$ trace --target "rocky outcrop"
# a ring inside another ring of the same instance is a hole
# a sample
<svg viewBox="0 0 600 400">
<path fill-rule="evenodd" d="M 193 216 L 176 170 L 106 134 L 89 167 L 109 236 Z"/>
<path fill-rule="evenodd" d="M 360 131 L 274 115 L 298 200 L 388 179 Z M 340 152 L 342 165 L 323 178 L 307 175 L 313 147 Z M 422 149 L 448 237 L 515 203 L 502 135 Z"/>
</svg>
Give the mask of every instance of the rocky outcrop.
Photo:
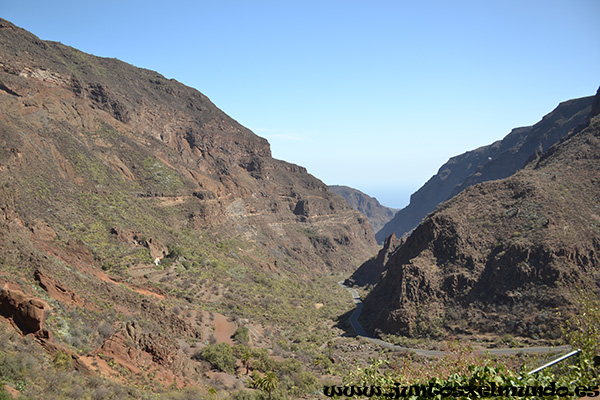
<svg viewBox="0 0 600 400">
<path fill-rule="evenodd" d="M 552 338 L 557 336 L 561 318 L 568 314 L 576 286 L 593 293 L 600 292 L 600 231 L 598 221 L 600 191 L 598 163 L 600 159 L 600 120 L 596 115 L 584 127 L 567 136 L 544 154 L 530 161 L 524 169 L 507 179 L 482 183 L 468 188 L 441 206 L 421 223 L 392 254 L 386 266 L 386 273 L 364 301 L 364 324 L 373 332 L 383 332 L 414 336 L 443 336 L 448 334 L 507 333 L 534 338 Z"/>
<path fill-rule="evenodd" d="M 416 192 L 411 196 L 409 205 L 396 213 L 393 219 L 376 233 L 376 239 L 380 243 L 393 232 L 399 237 L 404 236 L 417 226 L 421 221 L 441 203 L 451 198 L 466 188 L 478 183 L 509 177 L 524 166 L 531 158 L 544 152 L 575 128 L 587 121 L 594 97 L 585 97 L 564 102 L 535 125 L 528 127 L 515 128 L 505 138 L 490 145 L 481 147 L 452 158 L 440 168 L 437 174 L 432 177 Z"/>
<path fill-rule="evenodd" d="M 34 274 L 35 280 L 39 283 L 40 287 L 46 291 L 50 297 L 57 300 L 76 305 L 83 306 L 84 302 L 82 298 L 72 290 L 71 290 L 48 275 L 40 270 L 36 270 Z"/>
<path fill-rule="evenodd" d="M 140 367 L 144 365 L 149 365 L 153 363 L 166 367 L 174 367 L 178 361 L 182 361 L 182 359 L 190 359 L 181 350 L 176 341 L 172 338 L 156 333 L 144 332 L 141 327 L 134 323 L 126 323 L 119 327 L 114 334 L 107 338 L 96 353 L 114 358 L 134 372 L 139 372 Z"/>
<path fill-rule="evenodd" d="M 392 219 L 397 209 L 394 209 L 381 205 L 378 200 L 360 191 L 347 186 L 335 185 L 329 185 L 329 189 L 344 199 L 350 206 L 363 214 L 369 220 L 374 232 L 378 232 L 384 225 Z"/>
<path fill-rule="evenodd" d="M 47 313 L 50 309 L 47 303 L 37 298 L 26 295 L 17 285 L 7 282 L 3 282 L 0 287 L 0 315 L 11 320 L 19 329 L 23 334 L 38 333 L 42 332 L 44 325 Z"/>
</svg>

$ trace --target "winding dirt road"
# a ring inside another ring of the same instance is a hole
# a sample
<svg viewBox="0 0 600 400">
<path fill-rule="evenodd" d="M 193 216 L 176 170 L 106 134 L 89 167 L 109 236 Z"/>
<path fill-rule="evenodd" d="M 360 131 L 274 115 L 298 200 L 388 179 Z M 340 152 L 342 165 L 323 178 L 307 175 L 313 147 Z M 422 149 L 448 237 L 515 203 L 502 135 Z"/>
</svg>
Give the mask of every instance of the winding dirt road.
<svg viewBox="0 0 600 400">
<path fill-rule="evenodd" d="M 362 311 L 363 305 L 358 293 L 355 289 L 345 286 L 342 280 L 337 283 L 350 292 L 356 305 L 356 308 L 350 317 L 349 321 L 352 328 L 357 335 L 363 337 L 372 343 L 377 344 L 383 347 L 401 351 L 406 351 L 413 352 L 418 355 L 433 357 L 439 357 L 444 356 L 447 352 L 436 350 L 428 350 L 404 347 L 392 344 L 379 339 L 368 336 L 366 332 L 359 321 L 359 317 Z M 514 355 L 520 353 L 557 353 L 571 350 L 571 346 L 564 346 L 548 347 L 544 346 L 521 348 L 499 348 L 487 349 L 485 348 L 474 350 L 479 353 L 488 353 L 492 355 Z"/>
</svg>

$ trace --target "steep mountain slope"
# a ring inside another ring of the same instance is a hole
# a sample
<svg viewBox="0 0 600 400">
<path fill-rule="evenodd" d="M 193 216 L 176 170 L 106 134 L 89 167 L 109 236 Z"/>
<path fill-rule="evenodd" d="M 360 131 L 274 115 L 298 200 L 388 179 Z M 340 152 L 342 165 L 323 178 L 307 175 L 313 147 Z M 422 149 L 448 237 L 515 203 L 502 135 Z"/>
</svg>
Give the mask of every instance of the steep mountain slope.
<svg viewBox="0 0 600 400">
<path fill-rule="evenodd" d="M 342 185 L 328 185 L 329 189 L 341 197 L 353 208 L 365 215 L 369 221 L 372 227 L 374 232 L 378 231 L 389 221 L 393 218 L 394 214 L 397 210 L 381 205 L 378 200 L 358 190 Z"/>
<path fill-rule="evenodd" d="M 39 218 L 67 234 L 72 220 L 95 218 L 88 212 L 106 198 L 127 203 L 127 208 L 150 209 L 143 217 L 149 218 L 159 210 L 170 209 L 170 228 L 210 229 L 228 238 L 241 236 L 250 241 L 261 241 L 259 236 L 267 235 L 271 241 L 266 247 L 288 244 L 288 240 L 305 245 L 288 255 L 306 265 L 315 262 L 339 269 L 350 261 L 334 255 L 340 245 L 360 259 L 372 246 L 369 229 L 363 218 L 330 192 L 322 182 L 307 174 L 304 168 L 271 158 L 268 143 L 234 121 L 217 108 L 202 94 L 150 71 L 138 69 L 116 60 L 96 58 L 59 44 L 40 41 L 3 21 L 2 30 L 2 92 L 3 97 L 2 140 L 7 169 L 4 179 L 12 187 L 17 212 L 28 220 Z M 108 238 L 112 229 L 123 223 L 123 229 L 137 228 L 143 236 L 154 236 L 157 232 L 144 232 L 144 225 L 126 210 L 121 216 L 116 209 L 97 234 Z M 315 235 L 298 234 L 298 226 L 314 229 Z M 30 196 L 46 192 L 48 196 Z"/>
<path fill-rule="evenodd" d="M 533 126 L 516 128 L 503 139 L 490 145 L 481 147 L 452 158 L 445 164 L 441 166 L 438 172 L 416 192 L 411 197 L 409 205 L 396 213 L 393 219 L 376 233 L 376 239 L 380 243 L 393 232 L 400 238 L 416 227 L 428 213 L 432 212 L 438 205 L 468 187 L 477 183 L 508 177 L 524 166 L 527 161 L 534 155 L 545 151 L 574 128 L 583 123 L 589 114 L 593 96 L 564 102 Z"/>
<path fill-rule="evenodd" d="M 468 188 L 441 206 L 420 224 L 390 258 L 387 264 L 387 272 L 364 302 L 364 321 L 370 330 L 416 336 L 468 333 L 509 333 L 532 337 L 552 338 L 558 334 L 560 316 L 556 312 L 568 313 L 572 294 L 576 287 L 598 293 L 600 279 L 600 124 L 599 107 L 595 106 L 589 125 L 577 129 L 541 156 L 529 162 L 525 168 L 507 179 L 482 183 Z M 600 90 L 594 103 L 600 102 Z"/>
<path fill-rule="evenodd" d="M 280 337 L 274 333 L 284 326 L 287 333 L 280 340 L 296 340 L 295 336 L 321 332 L 317 336 L 326 340 L 330 317 L 337 316 L 344 302 L 331 295 L 330 276 L 354 268 L 378 250 L 368 221 L 302 167 L 271 158 L 269 144 L 227 116 L 199 92 L 155 73 L 112 59 L 94 57 L 58 43 L 44 41 L 4 20 L 0 20 L 0 281 L 15 297 L 0 305 L 0 315 L 17 322 L 27 317 L 10 306 L 26 300 L 54 310 L 48 320 L 20 326 L 23 332 L 33 329 L 49 353 L 67 352 L 86 373 L 99 367 L 101 375 L 117 376 L 140 387 L 147 384 L 186 385 L 203 381 L 209 372 L 194 356 L 210 341 L 230 341 L 228 328 L 250 326 L 254 341 L 267 347 Z M 238 322 L 227 321 L 223 314 Z"/>
<path fill-rule="evenodd" d="M 376 284 L 387 267 L 387 264 L 390 258 L 398 248 L 404 242 L 404 238 L 399 240 L 393 233 L 385 239 L 383 246 L 380 250 L 377 255 L 371 258 L 365 262 L 353 272 L 351 276 L 344 283 L 349 286 L 367 286 Z"/>
</svg>

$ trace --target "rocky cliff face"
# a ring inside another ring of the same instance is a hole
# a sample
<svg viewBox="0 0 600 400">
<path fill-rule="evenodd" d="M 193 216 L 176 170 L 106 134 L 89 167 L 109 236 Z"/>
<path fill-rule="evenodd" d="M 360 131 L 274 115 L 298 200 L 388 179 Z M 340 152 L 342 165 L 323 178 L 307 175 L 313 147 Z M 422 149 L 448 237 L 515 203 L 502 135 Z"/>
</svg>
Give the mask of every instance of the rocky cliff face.
<svg viewBox="0 0 600 400">
<path fill-rule="evenodd" d="M 542 155 L 530 161 L 524 169 L 506 179 L 482 183 L 468 188 L 441 206 L 420 224 L 390 258 L 385 275 L 364 302 L 365 323 L 372 330 L 414 336 L 431 336 L 462 333 L 509 333 L 532 337 L 555 337 L 560 319 L 556 311 L 568 312 L 574 288 L 579 286 L 588 291 L 598 292 L 600 257 L 600 118 L 593 114 L 587 126 L 578 128 Z"/>
<path fill-rule="evenodd" d="M 329 185 L 329 189 L 344 199 L 350 206 L 363 214 L 369 220 L 374 232 L 379 231 L 386 223 L 392 219 L 397 210 L 381 205 L 378 200 L 360 191 L 347 186 L 337 185 Z"/>
<path fill-rule="evenodd" d="M 127 368 L 136 360 L 155 360 L 152 369 L 169 369 L 160 382 L 181 385 L 201 381 L 203 366 L 183 351 L 197 351 L 209 338 L 208 310 L 232 315 L 248 324 L 266 324 L 273 330 L 290 318 L 306 322 L 325 292 L 297 289 L 333 273 L 350 271 L 378 250 L 368 221 L 302 167 L 271 158 L 269 144 L 223 113 L 202 93 L 150 71 L 134 67 L 118 60 L 95 57 L 58 43 L 46 42 L 0 18 L 0 279 L 17 284 L 26 295 L 51 300 L 54 316 L 46 324 L 60 346 L 80 353 L 90 364 L 107 365 L 94 351 L 114 354 L 116 362 Z M 16 320 L 20 319 L 4 301 L 2 314 Z M 169 337 L 168 347 L 156 342 Z M 128 353 L 134 361 L 118 356 Z"/>
<path fill-rule="evenodd" d="M 416 192 L 411 197 L 409 205 L 397 213 L 392 220 L 376 233 L 377 242 L 381 242 L 392 233 L 402 237 L 416 227 L 428 213 L 432 212 L 439 204 L 459 193 L 466 188 L 478 183 L 508 177 L 523 167 L 530 158 L 540 154 L 556 143 L 570 131 L 584 122 L 590 113 L 593 96 L 564 102 L 534 126 L 516 128 L 503 139 L 490 145 L 481 147 L 452 158 L 440 168 L 438 172 Z"/>
</svg>

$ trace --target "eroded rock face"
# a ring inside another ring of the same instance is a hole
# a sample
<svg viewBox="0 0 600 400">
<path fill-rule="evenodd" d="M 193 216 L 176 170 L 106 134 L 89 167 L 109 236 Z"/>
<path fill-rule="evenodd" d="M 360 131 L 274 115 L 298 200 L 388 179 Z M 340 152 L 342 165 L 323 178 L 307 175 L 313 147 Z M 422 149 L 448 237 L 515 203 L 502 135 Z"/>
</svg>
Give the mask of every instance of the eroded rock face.
<svg viewBox="0 0 600 400">
<path fill-rule="evenodd" d="M 127 323 L 119 326 L 114 334 L 107 338 L 102 345 L 96 352 L 104 357 L 109 357 L 133 372 L 138 373 L 142 370 L 159 371 L 167 380 L 172 381 L 176 375 L 189 374 L 194 372 L 195 368 L 189 357 L 182 350 L 174 338 L 162 334 L 144 331 L 137 323 Z"/>
<path fill-rule="evenodd" d="M 42 271 L 37 269 L 34 274 L 34 277 L 39 284 L 41 288 L 47 291 L 49 296 L 57 300 L 77 305 L 82 306 L 84 303 L 83 299 L 77 294 Z"/>
<path fill-rule="evenodd" d="M 50 308 L 46 302 L 34 297 L 28 296 L 14 284 L 10 283 L 5 283 L 0 286 L 0 314 L 7 318 L 11 319 L 18 328 L 25 334 L 41 332 L 44 326 L 46 315 Z"/>
</svg>

